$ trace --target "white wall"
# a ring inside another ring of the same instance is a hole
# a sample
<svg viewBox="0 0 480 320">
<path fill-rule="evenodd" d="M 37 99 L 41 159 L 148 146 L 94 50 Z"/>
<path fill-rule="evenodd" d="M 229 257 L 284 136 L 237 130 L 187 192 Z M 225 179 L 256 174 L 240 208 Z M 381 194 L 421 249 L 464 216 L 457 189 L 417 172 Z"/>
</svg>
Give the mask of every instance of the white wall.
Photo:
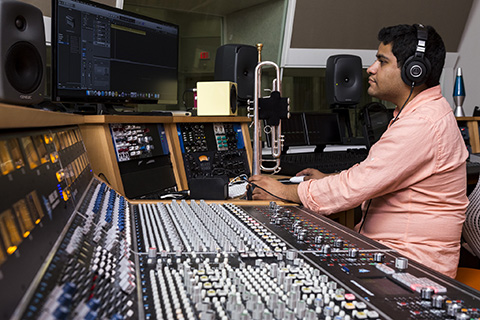
<svg viewBox="0 0 480 320">
<path fill-rule="evenodd" d="M 474 0 L 472 7 L 459 48 L 459 58 L 457 61 L 455 68 L 461 67 L 462 69 L 466 95 L 463 108 L 466 116 L 472 116 L 475 105 L 480 106 L 480 38 L 479 34 L 480 28 L 480 0 Z M 453 86 L 451 91 L 443 92 L 445 96 L 453 94 Z M 450 21 L 449 23 L 454 23 L 454 21 Z"/>
</svg>

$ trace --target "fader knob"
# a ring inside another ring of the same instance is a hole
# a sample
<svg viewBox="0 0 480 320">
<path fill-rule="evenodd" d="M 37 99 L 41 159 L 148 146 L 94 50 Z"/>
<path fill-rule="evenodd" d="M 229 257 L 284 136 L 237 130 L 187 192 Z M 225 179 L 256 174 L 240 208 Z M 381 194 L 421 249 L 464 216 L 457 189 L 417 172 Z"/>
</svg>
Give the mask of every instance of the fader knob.
<svg viewBox="0 0 480 320">
<path fill-rule="evenodd" d="M 304 241 L 307 235 L 307 231 L 306 229 L 302 229 L 298 232 L 297 239 L 299 241 Z"/>
<path fill-rule="evenodd" d="M 444 306 L 445 298 L 443 296 L 439 295 L 433 295 L 432 298 L 432 306 L 437 309 L 442 309 Z"/>
<path fill-rule="evenodd" d="M 272 313 L 268 310 L 264 310 L 262 317 L 263 320 L 272 320 L 273 318 L 273 317 Z"/>
<path fill-rule="evenodd" d="M 352 248 L 351 247 L 348 251 L 348 257 L 353 259 L 356 258 L 357 258 L 358 254 L 358 249 Z"/>
<path fill-rule="evenodd" d="M 424 300 L 431 300 L 434 292 L 434 290 L 430 288 L 422 288 L 420 293 L 421 295 L 421 299 Z"/>
<path fill-rule="evenodd" d="M 327 254 L 331 253 L 331 246 L 327 244 L 325 244 L 322 248 L 322 253 Z"/>
<path fill-rule="evenodd" d="M 448 305 L 447 310 L 447 314 L 451 316 L 455 316 L 460 310 L 462 305 L 455 303 L 453 304 Z"/>
<path fill-rule="evenodd" d="M 379 253 L 374 253 L 373 258 L 374 262 L 381 263 L 383 263 L 385 259 L 385 257 L 384 253 L 378 252 Z"/>
<path fill-rule="evenodd" d="M 395 259 L 395 267 L 400 271 L 405 271 L 408 267 L 408 259 L 403 257 L 399 257 Z"/>
<path fill-rule="evenodd" d="M 293 260 L 297 258 L 298 254 L 298 252 L 294 250 L 289 250 L 286 252 L 286 256 L 287 260 L 293 261 Z"/>
</svg>

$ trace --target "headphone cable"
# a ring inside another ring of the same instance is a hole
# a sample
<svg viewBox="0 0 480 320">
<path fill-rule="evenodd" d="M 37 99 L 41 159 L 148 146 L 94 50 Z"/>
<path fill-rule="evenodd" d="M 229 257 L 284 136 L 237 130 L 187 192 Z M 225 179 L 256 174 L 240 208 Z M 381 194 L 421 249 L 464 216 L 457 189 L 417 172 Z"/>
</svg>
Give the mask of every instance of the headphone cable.
<svg viewBox="0 0 480 320">
<path fill-rule="evenodd" d="M 412 94 L 415 86 L 415 82 L 412 82 L 411 89 L 409 94 L 407 98 L 404 103 L 400 109 L 398 113 L 391 123 L 390 126 L 397 120 L 400 114 L 406 105 Z M 369 199 L 365 213 L 363 217 L 363 220 L 358 232 L 360 233 L 363 227 L 366 220 L 367 215 L 370 207 L 370 205 L 373 199 Z"/>
<path fill-rule="evenodd" d="M 400 109 L 398 113 L 395 117 L 392 122 L 392 124 L 396 121 L 402 111 L 406 105 L 408 101 L 412 95 L 415 86 L 415 82 L 412 82 L 411 89 L 409 94 L 407 98 Z"/>
</svg>

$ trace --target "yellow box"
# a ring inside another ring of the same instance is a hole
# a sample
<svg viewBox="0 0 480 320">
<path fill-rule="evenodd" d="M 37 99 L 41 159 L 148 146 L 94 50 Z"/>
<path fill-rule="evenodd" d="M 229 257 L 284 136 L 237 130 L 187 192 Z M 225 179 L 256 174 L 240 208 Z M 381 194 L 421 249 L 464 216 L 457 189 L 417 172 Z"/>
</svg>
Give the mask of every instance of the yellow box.
<svg viewBox="0 0 480 320">
<path fill-rule="evenodd" d="M 210 82 L 197 82 L 197 116 L 224 116 L 237 115 L 238 111 L 237 104 L 237 83 L 226 81 L 214 81 Z"/>
</svg>

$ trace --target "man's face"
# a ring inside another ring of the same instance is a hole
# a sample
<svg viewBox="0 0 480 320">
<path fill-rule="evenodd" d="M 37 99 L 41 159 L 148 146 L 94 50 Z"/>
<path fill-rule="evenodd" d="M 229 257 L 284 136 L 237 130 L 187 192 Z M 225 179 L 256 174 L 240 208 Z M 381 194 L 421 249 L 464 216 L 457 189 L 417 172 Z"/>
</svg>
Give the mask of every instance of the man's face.
<svg viewBox="0 0 480 320">
<path fill-rule="evenodd" d="M 396 58 L 392 52 L 392 45 L 390 44 L 384 45 L 382 42 L 379 46 L 377 53 L 377 60 L 366 70 L 369 74 L 369 83 L 368 94 L 379 99 L 389 101 L 398 105 L 398 100 L 402 97 L 404 92 L 407 87 L 401 78 L 401 69 L 398 67 Z"/>
</svg>

